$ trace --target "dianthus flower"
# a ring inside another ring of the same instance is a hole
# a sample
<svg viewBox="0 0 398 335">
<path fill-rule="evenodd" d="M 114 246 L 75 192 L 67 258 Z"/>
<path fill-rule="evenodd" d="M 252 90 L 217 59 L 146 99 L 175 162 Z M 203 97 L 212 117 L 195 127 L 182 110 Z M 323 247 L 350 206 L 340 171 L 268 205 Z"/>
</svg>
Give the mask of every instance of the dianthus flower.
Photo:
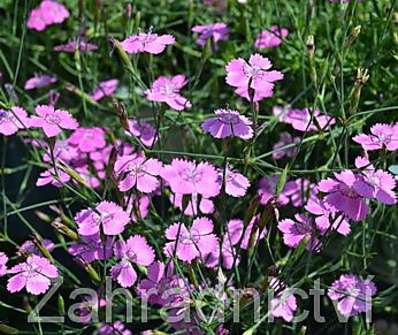
<svg viewBox="0 0 398 335">
<path fill-rule="evenodd" d="M 226 83 L 236 88 L 234 92 L 250 101 L 251 99 L 249 89 L 254 91 L 253 101 L 259 101 L 265 98 L 271 97 L 273 94 L 274 82 L 283 79 L 283 73 L 279 71 L 271 70 L 272 65 L 269 59 L 264 57 L 259 54 L 255 54 L 250 57 L 248 64 L 244 59 L 240 58 L 231 60 L 226 66 L 226 70 L 227 74 L 226 79 Z"/>
<path fill-rule="evenodd" d="M 37 245 L 33 240 L 27 240 L 19 247 L 18 252 L 19 254 L 23 255 L 27 255 L 34 254 L 38 256 L 44 256 Z M 51 240 L 45 239 L 44 239 L 41 244 L 46 249 L 50 252 L 54 249 L 55 245 L 54 244 Z"/>
<path fill-rule="evenodd" d="M 128 329 L 126 329 L 126 327 L 124 323 L 120 321 L 116 321 L 111 324 L 103 324 L 99 327 L 98 332 L 99 335 L 132 335 L 132 332 Z"/>
<path fill-rule="evenodd" d="M 398 123 L 394 125 L 391 125 L 383 123 L 378 123 L 374 125 L 370 128 L 371 135 L 361 134 L 357 135 L 353 137 L 353 140 L 361 145 L 364 150 L 367 151 L 380 150 L 384 148 L 388 151 L 394 151 L 398 150 Z"/>
<path fill-rule="evenodd" d="M 78 147 L 80 151 L 85 153 L 92 152 L 98 149 L 104 148 L 106 144 L 105 137 L 105 131 L 101 128 L 96 127 L 88 128 L 80 127 L 74 131 L 72 135 L 69 137 L 68 141 L 73 145 Z"/>
<path fill-rule="evenodd" d="M 149 123 L 144 121 L 140 121 L 132 119 L 131 118 L 128 122 L 129 129 L 128 133 L 136 137 L 144 146 L 148 147 L 152 147 L 156 142 L 159 136 L 156 131 L 154 127 Z"/>
<path fill-rule="evenodd" d="M 122 156 L 117 159 L 114 168 L 117 175 L 122 177 L 118 184 L 119 190 L 123 192 L 127 191 L 135 187 L 141 192 L 146 193 L 150 193 L 156 190 L 160 183 L 158 177 L 162 169 L 162 163 L 158 160 L 152 158 L 148 159 L 144 157 L 135 155 L 129 155 L 125 156 Z"/>
<path fill-rule="evenodd" d="M 357 276 L 352 274 L 344 274 L 330 286 L 328 291 L 328 295 L 330 299 L 337 302 L 337 309 L 342 315 L 348 317 L 357 315 L 363 312 L 367 312 L 371 310 L 372 303 L 371 305 L 372 296 L 376 294 L 377 290 L 375 285 L 370 279 L 364 280 Z"/>
<path fill-rule="evenodd" d="M 100 82 L 93 92 L 89 95 L 93 100 L 98 101 L 102 99 L 103 97 L 108 96 L 112 96 L 116 90 L 118 84 L 118 80 L 116 79 L 112 79 Z"/>
<path fill-rule="evenodd" d="M 239 219 L 233 219 L 228 222 L 227 229 L 227 237 L 231 245 L 236 245 L 240 240 L 240 248 L 246 250 L 255 245 L 266 236 L 267 232 L 266 227 L 259 227 L 259 215 L 253 217 L 247 226 L 245 228 L 243 221 Z"/>
<path fill-rule="evenodd" d="M 68 252 L 73 256 L 77 258 L 85 263 L 90 263 L 96 260 L 104 260 L 112 257 L 113 253 L 112 246 L 113 248 L 112 238 L 107 237 L 105 241 L 101 240 L 100 233 L 95 234 L 86 236 L 81 236 L 80 240 L 70 245 Z"/>
<path fill-rule="evenodd" d="M 360 175 L 354 173 L 350 170 L 346 170 L 334 174 L 335 178 L 328 178 L 319 182 L 318 189 L 322 192 L 327 193 L 325 199 L 328 204 L 334 208 L 342 212 L 354 221 L 362 221 L 368 214 L 369 209 L 364 198 L 370 198 L 373 196 L 369 192 L 369 188 L 362 183 Z"/>
<path fill-rule="evenodd" d="M 165 102 L 172 108 L 178 111 L 182 111 L 183 110 L 191 107 L 191 102 L 180 94 L 180 90 L 187 84 L 187 78 L 183 75 L 177 75 L 171 77 L 165 76 L 161 76 L 156 79 L 152 84 L 150 88 L 144 92 L 146 97 L 149 101 L 161 102 Z"/>
<path fill-rule="evenodd" d="M 54 46 L 53 50 L 59 52 L 74 53 L 77 49 L 81 52 L 87 52 L 94 51 L 98 49 L 98 46 L 95 44 L 87 42 L 83 39 L 79 38 L 60 45 Z"/>
<path fill-rule="evenodd" d="M 231 196 L 236 197 L 242 197 L 246 195 L 247 190 L 250 186 L 250 182 L 245 176 L 234 170 L 227 164 L 225 171 L 225 193 Z M 219 173 L 220 179 L 220 183 L 221 185 L 224 178 L 224 171 L 220 169 Z"/>
<path fill-rule="evenodd" d="M 59 276 L 57 268 L 48 261 L 48 259 L 34 255 L 32 255 L 27 258 L 26 262 L 20 263 L 8 270 L 8 273 L 14 275 L 8 280 L 7 289 L 10 293 L 20 292 L 25 286 L 28 293 L 35 295 L 38 295 L 46 292 L 49 288 L 51 284 L 51 279 L 55 279 Z"/>
<path fill-rule="evenodd" d="M 213 137 L 222 139 L 228 137 L 238 137 L 247 140 L 253 137 L 252 122 L 246 117 L 242 115 L 237 111 L 232 110 L 228 109 L 219 109 L 213 112 L 217 115 L 215 117 L 208 119 L 203 122 L 201 127 L 205 132 L 210 133 Z"/>
<path fill-rule="evenodd" d="M 2 252 L 0 252 L 0 277 L 4 276 L 7 272 L 7 267 L 6 265 L 8 261 L 8 258 L 6 254 Z"/>
<path fill-rule="evenodd" d="M 282 132 L 280 135 L 279 141 L 273 145 L 273 149 L 272 158 L 276 160 L 283 159 L 281 158 L 288 157 L 293 157 L 297 154 L 298 150 L 297 144 L 300 142 L 300 137 L 293 137 L 290 133 L 286 132 Z M 291 147 L 285 148 L 284 147 L 289 145 L 293 145 Z"/>
<path fill-rule="evenodd" d="M 15 106 L 8 110 L 0 109 L 0 134 L 7 136 L 14 135 L 19 129 L 30 128 L 30 120 L 25 110 L 20 107 Z"/>
<path fill-rule="evenodd" d="M 48 169 L 48 170 L 41 172 L 39 177 L 36 182 L 36 186 L 44 186 L 50 184 L 51 184 L 56 187 L 61 187 L 71 179 L 69 175 L 59 168 L 56 169 L 52 168 Z"/>
<path fill-rule="evenodd" d="M 213 201 L 207 198 L 200 197 L 196 194 L 191 194 L 189 201 L 184 210 L 184 215 L 191 216 L 195 216 L 201 213 L 204 214 L 209 214 L 213 213 L 215 209 Z M 170 201 L 174 206 L 182 211 L 183 209 L 183 194 L 170 194 Z"/>
<path fill-rule="evenodd" d="M 113 266 L 111 270 L 112 278 L 118 282 L 123 287 L 129 287 L 133 286 L 137 279 L 137 275 L 133 267 L 134 262 L 136 265 L 149 266 L 154 260 L 155 256 L 153 248 L 148 243 L 145 238 L 139 235 L 133 235 L 126 242 L 122 241 L 115 242 L 114 253 L 116 258 L 120 260 L 117 264 Z"/>
<path fill-rule="evenodd" d="M 73 160 L 77 160 L 79 157 L 80 152 L 79 152 L 78 148 L 72 145 L 71 144 L 68 140 L 56 140 L 55 145 L 54 143 L 53 153 L 54 159 L 58 159 L 64 162 L 69 162 Z M 47 149 L 47 151 L 43 156 L 43 161 L 47 162 L 51 162 L 52 160 L 50 153 L 49 154 L 50 149 Z"/>
<path fill-rule="evenodd" d="M 277 47 L 282 44 L 283 37 L 284 38 L 288 36 L 288 29 L 279 27 L 274 25 L 269 29 L 265 30 L 258 34 L 257 38 L 255 42 L 255 47 L 258 48 L 272 48 Z"/>
<path fill-rule="evenodd" d="M 323 114 L 317 109 L 312 111 L 308 108 L 300 109 L 292 109 L 288 108 L 274 107 L 273 109 L 273 113 L 276 118 L 281 122 L 289 124 L 295 129 L 302 132 L 309 131 L 327 130 L 331 125 L 335 124 L 335 118 Z"/>
<path fill-rule="evenodd" d="M 170 165 L 164 166 L 161 173 L 162 178 L 167 181 L 172 191 L 177 194 L 200 194 L 207 198 L 216 196 L 220 193 L 219 176 L 218 172 L 214 166 L 206 162 L 202 162 L 198 164 L 194 162 L 181 159 L 173 159 Z"/>
<path fill-rule="evenodd" d="M 300 214 L 295 214 L 295 220 L 289 219 L 284 219 L 278 222 L 278 228 L 283 234 L 283 240 L 286 245 L 292 248 L 297 248 L 302 241 L 305 241 L 307 250 L 314 251 L 318 251 L 321 245 L 316 235 L 316 227 L 313 221 L 308 217 L 304 215 Z"/>
<path fill-rule="evenodd" d="M 59 109 L 55 110 L 54 106 L 48 105 L 40 105 L 35 108 L 35 112 L 37 115 L 32 116 L 29 124 L 33 127 L 41 128 L 47 137 L 53 137 L 59 135 L 62 131 L 62 129 L 68 129 L 72 130 L 77 129 L 79 125 L 75 118 L 70 115 L 69 112 Z"/>
<path fill-rule="evenodd" d="M 105 235 L 117 235 L 122 233 L 126 224 L 130 222 L 129 215 L 118 205 L 112 202 L 106 201 L 102 201 L 96 206 L 95 210 L 91 209 L 85 209 L 78 212 L 75 218 L 79 228 L 78 230 L 80 235 L 87 236 L 98 234 L 102 230 Z"/>
<path fill-rule="evenodd" d="M 151 197 L 147 194 L 141 195 L 140 196 L 132 194 L 131 196 L 125 198 L 126 201 L 128 201 L 126 211 L 131 214 L 130 215 L 132 222 L 137 222 L 138 220 L 142 220 L 146 218 L 149 212 L 149 209 L 151 201 Z"/>
<path fill-rule="evenodd" d="M 70 16 L 69 11 L 61 4 L 56 1 L 52 0 L 43 0 L 39 6 L 33 9 L 30 13 L 27 21 L 27 25 L 28 29 L 34 29 L 38 31 L 42 31 L 46 29 L 50 25 L 62 23 L 66 19 Z"/>
<path fill-rule="evenodd" d="M 170 257 L 176 254 L 177 258 L 185 262 L 191 263 L 195 259 L 201 256 L 217 249 L 218 243 L 217 237 L 213 232 L 213 224 L 210 219 L 203 217 L 199 217 L 194 220 L 192 226 L 188 229 L 184 224 L 179 222 L 175 223 L 168 228 L 165 233 L 167 240 L 171 241 L 171 242 L 166 243 L 164 250 L 165 254 Z"/>
<path fill-rule="evenodd" d="M 42 88 L 54 83 L 58 81 L 57 80 L 56 76 L 48 75 L 33 75 L 35 76 L 31 78 L 26 81 L 24 87 L 25 90 L 30 90 L 38 88 Z"/>
<path fill-rule="evenodd" d="M 284 283 L 273 277 L 270 283 L 270 289 L 276 290 L 277 292 L 274 297 L 271 301 L 271 313 L 273 317 L 282 317 L 285 321 L 290 322 L 294 319 L 294 313 L 297 309 L 297 303 L 296 298 L 293 293 L 295 292 L 291 288 L 286 288 Z"/>
<path fill-rule="evenodd" d="M 229 34 L 229 30 L 228 26 L 224 23 L 212 23 L 214 24 L 198 25 L 194 26 L 192 29 L 193 32 L 198 33 L 197 44 L 202 47 L 204 47 L 209 39 L 212 39 L 213 46 L 217 46 L 218 42 L 223 41 L 228 39 Z"/>
<path fill-rule="evenodd" d="M 158 54 L 162 53 L 165 49 L 167 45 L 172 45 L 176 43 L 174 36 L 166 34 L 167 35 L 159 35 L 155 33 L 150 32 L 148 33 L 140 33 L 129 37 L 121 42 L 121 46 L 127 53 L 134 54 L 145 52 L 153 54 Z"/>
</svg>

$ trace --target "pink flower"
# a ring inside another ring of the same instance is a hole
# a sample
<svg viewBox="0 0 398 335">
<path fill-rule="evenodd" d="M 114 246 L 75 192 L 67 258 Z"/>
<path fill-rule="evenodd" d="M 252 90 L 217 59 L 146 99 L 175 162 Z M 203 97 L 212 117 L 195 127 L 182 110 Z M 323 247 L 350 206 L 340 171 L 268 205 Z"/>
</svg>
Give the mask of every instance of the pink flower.
<svg viewBox="0 0 398 335">
<path fill-rule="evenodd" d="M 0 133 L 6 136 L 14 135 L 19 129 L 30 128 L 30 120 L 25 110 L 20 107 L 15 106 L 8 110 L 0 109 Z"/>
<path fill-rule="evenodd" d="M 180 96 L 180 91 L 187 83 L 186 77 L 183 75 L 177 75 L 172 77 L 162 76 L 159 77 L 152 83 L 151 88 L 145 91 L 146 98 L 150 101 L 163 102 L 167 103 L 170 107 L 176 110 L 180 111 L 191 107 L 191 102 L 181 95 Z"/>
<path fill-rule="evenodd" d="M 120 321 L 116 321 L 111 324 L 102 324 L 98 330 L 98 334 L 101 335 L 132 335 L 132 332 L 128 329 L 126 329 L 126 326 Z"/>
<path fill-rule="evenodd" d="M 250 101 L 249 89 L 254 91 L 253 101 L 259 101 L 265 98 L 270 97 L 273 95 L 274 82 L 283 79 L 283 73 L 274 70 L 270 71 L 272 65 L 269 59 L 264 57 L 259 54 L 255 54 L 250 57 L 248 64 L 243 58 L 234 59 L 229 62 L 226 67 L 227 76 L 225 81 L 231 86 L 236 87 L 235 93 L 245 98 Z"/>
<path fill-rule="evenodd" d="M 77 147 L 71 145 L 68 140 L 57 140 L 55 143 L 53 150 L 53 154 L 55 159 L 58 160 L 58 159 L 64 162 L 70 162 L 70 161 L 78 159 L 80 153 Z M 47 151 L 43 156 L 43 161 L 47 162 L 51 162 L 50 151 L 48 148 Z"/>
<path fill-rule="evenodd" d="M 337 215 L 336 210 L 332 207 L 324 200 L 317 197 L 314 197 L 309 200 L 305 206 L 305 209 L 310 213 L 316 216 L 315 223 L 318 229 L 323 233 L 325 233 L 329 230 L 336 230 L 340 235 L 347 236 L 351 232 L 350 223 L 346 220 L 344 215 Z"/>
<path fill-rule="evenodd" d="M 384 148 L 389 151 L 394 151 L 398 150 L 398 124 L 392 125 L 382 123 L 378 123 L 370 128 L 371 135 L 361 134 L 357 135 L 353 137 L 353 140 L 358 143 L 361 144 L 362 148 L 366 151 L 380 150 Z"/>
<path fill-rule="evenodd" d="M 231 196 L 236 197 L 242 197 L 246 195 L 247 190 L 250 186 L 250 182 L 245 176 L 234 170 L 229 166 L 227 164 L 225 171 L 225 193 Z M 224 177 L 224 171 L 220 170 L 219 175 L 220 173 L 220 185 Z"/>
<path fill-rule="evenodd" d="M 246 250 L 255 245 L 266 236 L 267 232 L 266 227 L 259 227 L 259 216 L 257 215 L 252 218 L 249 224 L 245 228 L 243 221 L 239 219 L 233 219 L 228 222 L 227 231 L 228 242 L 230 242 L 232 246 L 236 245 L 240 240 L 240 248 Z"/>
<path fill-rule="evenodd" d="M 84 39 L 79 39 L 77 40 L 73 40 L 61 45 L 54 46 L 53 50 L 58 52 L 62 52 L 73 53 L 77 50 L 81 52 L 87 52 L 94 51 L 98 49 L 98 46 L 95 44 L 86 42 Z"/>
<path fill-rule="evenodd" d="M 129 134 L 130 134 L 136 137 L 144 146 L 148 147 L 152 147 L 156 142 L 158 138 L 158 135 L 154 127 L 150 124 L 144 121 L 140 121 L 132 119 L 130 119 L 129 121 L 128 119 L 129 130 Z"/>
<path fill-rule="evenodd" d="M 118 186 L 120 191 L 125 192 L 135 187 L 141 192 L 146 193 L 150 193 L 156 190 L 160 183 L 157 177 L 161 173 L 162 167 L 162 163 L 156 159 L 148 159 L 144 157 L 135 155 L 126 155 L 118 158 L 115 164 L 115 173 L 123 178 L 119 181 Z"/>
<path fill-rule="evenodd" d="M 325 198 L 326 202 L 334 209 L 341 211 L 354 221 L 362 221 L 368 214 L 369 209 L 364 199 L 364 196 L 371 199 L 372 195 L 368 188 L 361 181 L 360 176 L 355 174 L 350 170 L 345 170 L 340 173 L 334 173 L 335 179 L 328 178 L 319 182 L 318 187 L 321 192 L 328 193 Z"/>
<path fill-rule="evenodd" d="M 285 288 L 285 286 L 282 282 L 275 278 L 273 278 L 270 283 L 270 288 L 277 291 L 274 298 L 271 301 L 271 314 L 275 317 L 282 317 L 285 321 L 289 322 L 293 321 L 294 313 L 297 309 L 297 302 L 293 290 L 289 288 Z"/>
<path fill-rule="evenodd" d="M 35 76 L 29 79 L 25 82 L 24 89 L 26 90 L 30 90 L 38 88 L 42 88 L 54 83 L 58 81 L 57 80 L 56 76 L 46 75 L 35 75 Z"/>
<path fill-rule="evenodd" d="M 102 260 L 109 259 L 114 254 L 112 249 L 113 243 L 111 238 L 107 237 L 105 241 L 102 241 L 99 233 L 95 234 L 86 236 L 82 236 L 78 242 L 74 242 L 68 249 L 68 252 L 73 256 L 78 258 L 85 263 L 90 263 L 96 260 Z"/>
<path fill-rule="evenodd" d="M 199 34 L 197 40 L 197 44 L 203 48 L 206 44 L 207 40 L 212 39 L 212 44 L 213 42 L 215 47 L 218 43 L 220 41 L 228 40 L 229 30 L 228 26 L 224 23 L 213 23 L 215 24 L 197 25 L 192 28 L 192 31 Z"/>
<path fill-rule="evenodd" d="M 4 276 L 8 271 L 7 268 L 6 263 L 8 262 L 8 258 L 6 254 L 2 252 L 0 252 L 0 277 Z"/>
<path fill-rule="evenodd" d="M 213 213 L 215 209 L 213 201 L 209 199 L 202 197 L 199 198 L 197 194 L 192 194 L 186 207 L 183 213 L 188 216 L 195 216 L 200 213 L 205 214 L 209 214 Z M 170 194 L 170 200 L 173 205 L 178 208 L 182 211 L 183 209 L 183 195 L 179 194 Z"/>
<path fill-rule="evenodd" d="M 32 127 L 42 128 L 42 129 L 47 137 L 53 137 L 59 135 L 62 131 L 62 129 L 76 129 L 79 125 L 75 118 L 74 118 L 66 111 L 57 109 L 55 111 L 54 106 L 46 105 L 40 105 L 35 108 L 35 112 L 38 116 L 32 116 L 30 123 Z"/>
<path fill-rule="evenodd" d="M 292 248 L 297 248 L 302 241 L 305 241 L 307 250 L 314 251 L 318 251 L 321 245 L 316 235 L 316 228 L 314 224 L 310 218 L 304 215 L 300 214 L 295 214 L 295 221 L 290 219 L 284 219 L 278 222 L 278 228 L 283 234 L 283 240 L 286 245 Z"/>
<path fill-rule="evenodd" d="M 335 124 L 335 118 L 322 114 L 317 108 L 312 112 L 309 108 L 301 109 L 292 109 L 288 108 L 274 107 L 273 112 L 279 121 L 284 123 L 291 124 L 293 128 L 299 131 L 305 132 L 306 131 L 311 132 L 309 131 L 327 130 L 331 125 Z"/>
<path fill-rule="evenodd" d="M 282 40 L 286 37 L 288 36 L 288 30 L 285 28 L 281 28 L 277 26 L 273 25 L 270 29 L 265 30 L 258 34 L 257 38 L 255 42 L 255 47 L 258 48 L 272 48 L 277 47 L 282 44 Z"/>
<path fill-rule="evenodd" d="M 32 255 L 27 258 L 26 262 L 18 264 L 8 270 L 8 274 L 15 274 L 8 280 L 7 289 L 10 293 L 20 292 L 25 286 L 28 293 L 35 295 L 38 295 L 46 292 L 49 288 L 51 284 L 51 279 L 55 279 L 59 276 L 57 268 L 53 265 L 45 258 L 36 255 Z"/>
<path fill-rule="evenodd" d="M 294 137 L 287 132 L 282 132 L 280 135 L 279 141 L 273 145 L 273 151 L 272 155 L 273 159 L 277 160 L 281 159 L 285 157 L 294 157 L 297 153 L 297 149 L 298 151 L 297 145 L 300 141 L 300 137 Z M 288 146 L 289 146 L 292 145 L 291 147 L 285 148 L 283 147 Z"/>
<path fill-rule="evenodd" d="M 195 259 L 211 252 L 217 249 L 218 243 L 217 237 L 213 232 L 213 224 L 210 219 L 203 217 L 199 217 L 194 220 L 190 230 L 184 224 L 179 222 L 175 223 L 168 228 L 165 233 L 167 240 L 172 241 L 165 244 L 164 251 L 169 258 L 173 256 L 175 251 L 176 256 L 182 261 L 190 263 Z"/>
<path fill-rule="evenodd" d="M 84 209 L 77 213 L 74 220 L 77 222 L 79 234 L 83 236 L 88 236 L 100 233 L 101 229 L 105 235 L 109 235 L 111 236 L 120 234 L 124 231 L 125 225 L 129 223 L 130 221 L 129 215 L 119 206 L 113 202 L 103 201 L 96 206 L 95 211 L 92 209 Z"/>
<path fill-rule="evenodd" d="M 172 191 L 177 194 L 200 194 L 207 198 L 216 196 L 220 193 L 219 177 L 218 172 L 214 166 L 206 162 L 202 162 L 198 164 L 194 162 L 181 159 L 173 159 L 170 165 L 164 166 L 161 173 L 161 177 L 167 181 L 170 186 Z"/>
<path fill-rule="evenodd" d="M 53 0 L 43 0 L 39 6 L 35 8 L 30 12 L 27 24 L 28 29 L 34 29 L 38 31 L 42 31 L 46 29 L 50 25 L 62 23 L 66 19 L 70 16 L 69 11 L 61 4 Z"/>
<path fill-rule="evenodd" d="M 114 253 L 117 259 L 120 259 L 120 262 L 113 266 L 111 270 L 112 278 L 116 280 L 123 287 L 129 287 L 133 286 L 137 279 L 137 275 L 133 267 L 133 263 L 143 266 L 149 266 L 154 260 L 155 256 L 153 248 L 148 243 L 145 238 L 139 235 L 133 235 L 126 242 L 122 241 L 115 242 Z"/>
<path fill-rule="evenodd" d="M 27 255 L 34 254 L 38 256 L 44 256 L 38 247 L 37 242 L 34 240 L 27 240 L 20 246 L 18 252 L 22 255 Z M 54 244 L 51 240 L 45 239 L 44 239 L 41 244 L 46 249 L 50 252 L 54 249 L 55 245 Z"/>
<path fill-rule="evenodd" d="M 143 52 L 147 52 L 153 54 L 158 54 L 162 53 L 165 49 L 167 45 L 172 45 L 176 43 L 175 38 L 171 35 L 157 35 L 159 34 L 148 32 L 150 33 L 140 33 L 129 37 L 121 42 L 121 46 L 126 52 L 131 54 L 135 54 Z"/>
<path fill-rule="evenodd" d="M 219 109 L 215 111 L 216 117 L 205 120 L 202 124 L 202 129 L 206 132 L 210 133 L 213 137 L 218 138 L 234 137 L 235 136 L 247 140 L 253 137 L 252 123 L 249 119 L 242 115 L 237 111 L 232 110 L 228 109 Z"/>
<path fill-rule="evenodd" d="M 58 167 L 55 171 L 53 167 L 49 169 L 40 173 L 40 177 L 37 179 L 36 184 L 37 187 L 44 186 L 50 184 L 51 184 L 56 187 L 61 187 L 66 183 L 70 181 L 70 176 L 59 168 Z"/>
<path fill-rule="evenodd" d="M 146 218 L 149 212 L 149 208 L 151 203 L 151 197 L 145 194 L 140 196 L 132 195 L 124 199 L 127 201 L 127 206 L 126 210 L 129 214 L 130 212 L 131 219 L 133 222 L 137 222 L 138 220 L 142 220 Z"/>
<path fill-rule="evenodd" d="M 81 151 L 86 153 L 95 151 L 95 150 L 104 148 L 106 144 L 105 137 L 105 131 L 101 128 L 96 127 L 92 128 L 87 128 L 81 127 L 76 129 L 73 133 L 68 140 L 71 144 L 77 146 Z"/>
<path fill-rule="evenodd" d="M 118 84 L 118 80 L 116 79 L 112 79 L 104 81 L 103 81 L 99 83 L 97 87 L 90 95 L 90 96 L 93 100 L 98 101 L 102 99 L 103 97 L 108 96 L 112 96 L 116 90 Z"/>
<path fill-rule="evenodd" d="M 344 274 L 330 286 L 328 291 L 328 295 L 330 299 L 337 302 L 337 309 L 342 315 L 348 317 L 357 315 L 361 313 L 371 311 L 371 305 L 372 296 L 376 294 L 377 289 L 374 283 L 368 279 L 364 280 L 355 275 L 349 274 Z"/>
</svg>

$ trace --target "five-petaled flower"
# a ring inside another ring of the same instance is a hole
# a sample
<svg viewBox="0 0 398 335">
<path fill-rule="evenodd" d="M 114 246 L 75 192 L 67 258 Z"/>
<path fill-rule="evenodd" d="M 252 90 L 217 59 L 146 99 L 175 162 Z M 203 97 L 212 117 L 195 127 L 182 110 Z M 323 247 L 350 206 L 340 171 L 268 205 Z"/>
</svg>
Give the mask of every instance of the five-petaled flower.
<svg viewBox="0 0 398 335">
<path fill-rule="evenodd" d="M 0 109 L 0 134 L 7 136 L 14 135 L 19 129 L 30 128 L 30 120 L 27 115 L 26 111 L 20 107 L 15 106 L 8 110 Z"/>
<path fill-rule="evenodd" d="M 388 151 L 394 151 L 398 150 L 398 123 L 391 125 L 382 123 L 378 123 L 370 128 L 371 135 L 361 134 L 357 135 L 353 137 L 353 140 L 361 145 L 364 150 L 367 151 L 380 150 L 384 148 Z"/>
<path fill-rule="evenodd" d="M 148 32 L 150 33 L 140 33 L 129 37 L 121 42 L 121 46 L 127 53 L 134 54 L 145 52 L 153 54 L 158 54 L 162 53 L 165 49 L 167 45 L 172 45 L 176 43 L 174 36 L 168 34 L 164 35 L 157 35 L 159 34 Z"/>
</svg>

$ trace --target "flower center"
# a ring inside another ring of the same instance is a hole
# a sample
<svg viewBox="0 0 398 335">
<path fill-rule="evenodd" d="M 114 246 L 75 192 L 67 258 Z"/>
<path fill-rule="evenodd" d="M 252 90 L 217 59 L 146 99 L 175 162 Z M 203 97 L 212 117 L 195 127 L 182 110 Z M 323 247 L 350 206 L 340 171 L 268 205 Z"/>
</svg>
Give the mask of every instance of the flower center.
<svg viewBox="0 0 398 335">
<path fill-rule="evenodd" d="M 238 124 L 239 122 L 239 117 L 237 115 L 231 114 L 226 114 L 219 116 L 219 118 L 218 118 L 220 122 L 230 124 Z"/>
<path fill-rule="evenodd" d="M 46 115 L 45 119 L 48 123 L 59 124 L 61 120 L 59 116 L 52 114 L 48 114 L 50 115 Z"/>
</svg>

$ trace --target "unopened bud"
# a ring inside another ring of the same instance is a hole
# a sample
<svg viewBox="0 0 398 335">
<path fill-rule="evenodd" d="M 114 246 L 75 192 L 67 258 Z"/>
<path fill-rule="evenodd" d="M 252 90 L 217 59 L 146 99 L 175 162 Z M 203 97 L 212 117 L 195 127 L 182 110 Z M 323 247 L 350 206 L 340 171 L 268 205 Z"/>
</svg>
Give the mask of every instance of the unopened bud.
<svg viewBox="0 0 398 335">
<path fill-rule="evenodd" d="M 361 30 L 361 26 L 359 25 L 357 26 L 355 26 L 348 37 L 344 43 L 343 48 L 346 48 L 352 45 L 355 40 L 356 40 L 359 35 Z"/>
</svg>

